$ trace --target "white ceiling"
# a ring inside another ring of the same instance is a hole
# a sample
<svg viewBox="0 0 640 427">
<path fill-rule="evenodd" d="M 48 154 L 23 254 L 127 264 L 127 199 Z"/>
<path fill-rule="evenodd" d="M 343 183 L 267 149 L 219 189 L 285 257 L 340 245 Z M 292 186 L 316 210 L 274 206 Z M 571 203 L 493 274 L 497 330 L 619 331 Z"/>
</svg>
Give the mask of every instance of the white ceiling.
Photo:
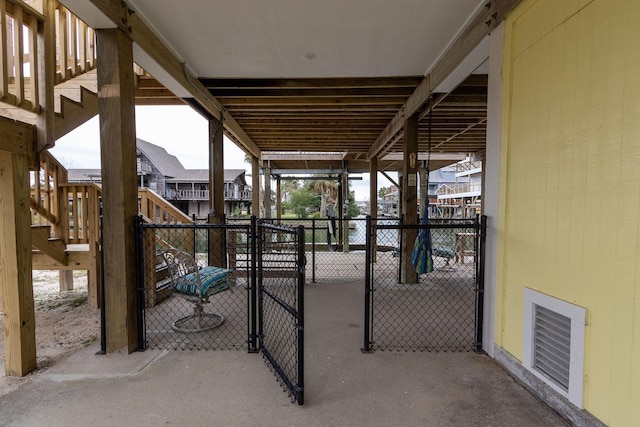
<svg viewBox="0 0 640 427">
<path fill-rule="evenodd" d="M 425 75 L 464 26 L 484 6 L 485 0 L 238 0 L 221 1 L 200 0 L 128 0 L 131 6 L 156 32 L 197 77 L 275 78 L 318 77 L 361 77 Z"/>
</svg>

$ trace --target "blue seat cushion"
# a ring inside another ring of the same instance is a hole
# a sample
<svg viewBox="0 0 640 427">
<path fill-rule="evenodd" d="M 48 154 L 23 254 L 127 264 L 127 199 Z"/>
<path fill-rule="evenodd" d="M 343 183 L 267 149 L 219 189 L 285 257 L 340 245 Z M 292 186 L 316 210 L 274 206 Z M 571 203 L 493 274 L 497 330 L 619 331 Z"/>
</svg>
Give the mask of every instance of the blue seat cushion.
<svg viewBox="0 0 640 427">
<path fill-rule="evenodd" d="M 201 285 L 200 293 L 198 292 L 197 279 L 196 273 L 191 273 L 179 279 L 174 285 L 174 289 L 178 292 L 189 295 L 205 297 L 229 289 L 229 285 L 227 280 L 227 276 L 232 270 L 226 269 L 219 267 L 207 266 L 199 270 Z"/>
</svg>

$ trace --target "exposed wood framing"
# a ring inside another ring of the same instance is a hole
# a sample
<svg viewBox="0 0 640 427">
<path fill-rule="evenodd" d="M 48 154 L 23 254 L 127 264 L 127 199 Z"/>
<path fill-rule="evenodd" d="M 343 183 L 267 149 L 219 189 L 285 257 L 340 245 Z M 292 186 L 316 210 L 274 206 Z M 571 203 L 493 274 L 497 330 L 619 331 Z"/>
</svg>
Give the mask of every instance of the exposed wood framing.
<svg viewBox="0 0 640 427">
<path fill-rule="evenodd" d="M 424 79 L 411 95 L 404 105 L 381 133 L 367 153 L 368 159 L 379 154 L 393 137 L 402 129 L 405 119 L 418 111 L 427 101 L 433 92 L 434 88 L 444 81 L 461 61 L 468 56 L 478 43 L 492 31 L 521 0 L 492 0 L 482 11 L 467 27 L 458 37 L 429 74 Z"/>
<path fill-rule="evenodd" d="M 260 150 L 235 120 L 233 116 L 225 111 L 219 101 L 212 96 L 197 79 L 190 75 L 188 70 L 182 64 L 137 14 L 124 1 L 116 0 L 89 0 L 138 45 L 176 81 L 190 93 L 211 116 L 223 122 L 226 132 L 236 141 L 242 145 L 245 150 L 255 156 L 260 157 Z"/>
<path fill-rule="evenodd" d="M 0 117 L 0 151 L 4 151 L 31 157 L 34 152 L 36 140 L 36 130 L 35 126 L 19 122 L 11 119 Z"/>
</svg>

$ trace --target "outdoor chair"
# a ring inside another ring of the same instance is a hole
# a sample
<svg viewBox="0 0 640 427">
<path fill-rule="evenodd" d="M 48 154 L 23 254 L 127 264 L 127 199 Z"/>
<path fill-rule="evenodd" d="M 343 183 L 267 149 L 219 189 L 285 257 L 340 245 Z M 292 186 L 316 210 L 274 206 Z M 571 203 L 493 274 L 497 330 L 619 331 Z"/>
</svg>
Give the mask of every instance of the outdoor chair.
<svg viewBox="0 0 640 427">
<path fill-rule="evenodd" d="M 204 312 L 204 305 L 208 303 L 211 296 L 230 289 L 236 284 L 232 277 L 233 270 L 211 266 L 199 267 L 194 256 L 192 254 L 173 248 L 163 251 L 163 257 L 170 274 L 172 291 L 194 304 L 192 314 L 177 319 L 172 325 L 173 329 L 180 332 L 200 332 L 210 330 L 220 326 L 225 321 L 222 314 Z"/>
</svg>

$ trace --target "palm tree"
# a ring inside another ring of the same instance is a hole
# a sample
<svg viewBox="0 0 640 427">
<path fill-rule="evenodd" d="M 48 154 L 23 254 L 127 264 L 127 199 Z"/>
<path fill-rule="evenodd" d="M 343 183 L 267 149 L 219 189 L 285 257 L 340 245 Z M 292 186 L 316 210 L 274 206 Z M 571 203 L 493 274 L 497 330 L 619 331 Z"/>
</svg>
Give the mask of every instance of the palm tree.
<svg viewBox="0 0 640 427">
<path fill-rule="evenodd" d="M 321 214 L 326 214 L 327 202 L 331 201 L 335 202 L 337 199 L 338 187 L 336 182 L 327 180 L 319 180 L 315 182 L 313 187 L 316 192 L 320 194 L 321 198 L 320 211 Z"/>
</svg>

